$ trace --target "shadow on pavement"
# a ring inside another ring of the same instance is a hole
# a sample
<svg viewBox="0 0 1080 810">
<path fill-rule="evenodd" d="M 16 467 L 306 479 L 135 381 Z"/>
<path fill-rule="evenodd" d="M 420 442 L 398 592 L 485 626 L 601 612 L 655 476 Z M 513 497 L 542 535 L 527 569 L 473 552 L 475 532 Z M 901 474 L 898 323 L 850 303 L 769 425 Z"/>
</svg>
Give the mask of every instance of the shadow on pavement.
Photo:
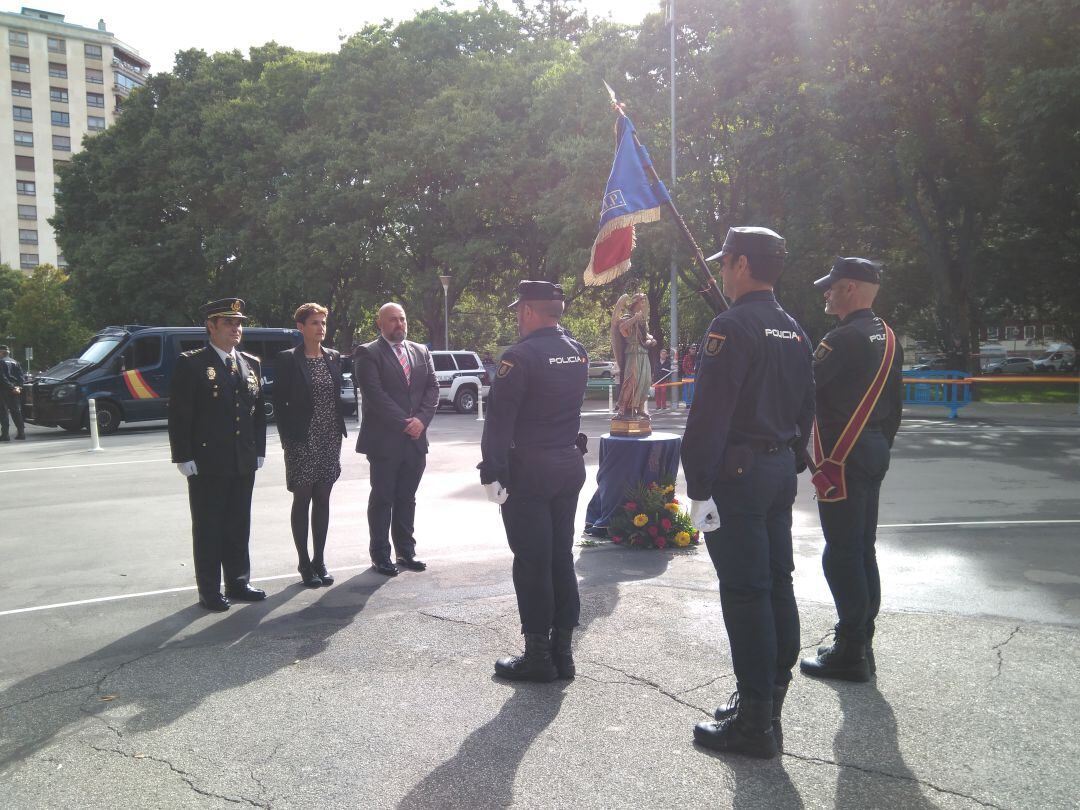
<svg viewBox="0 0 1080 810">
<path fill-rule="evenodd" d="M 0 768 L 35 752 L 69 727 L 86 718 L 98 718 L 118 734 L 161 728 L 189 713 L 214 694 L 259 680 L 293 663 L 319 654 L 336 632 L 349 624 L 365 607 L 369 598 L 387 580 L 368 571 L 330 588 L 313 605 L 264 622 L 265 617 L 304 590 L 298 582 L 261 602 L 235 606 L 218 620 L 191 635 L 171 641 L 194 621 L 211 618 L 203 609 L 192 605 L 142 628 L 78 660 L 26 678 L 0 692 Z"/>
<path fill-rule="evenodd" d="M 559 713 L 564 696 L 566 681 L 550 684 L 515 684 L 511 695 L 494 718 L 471 734 L 461 745 L 455 755 L 432 771 L 400 801 L 398 808 L 460 808 L 509 807 L 515 803 L 513 789 L 517 771 L 523 758 L 535 740 Z M 541 807 L 545 804 L 544 799 L 533 797 Z"/>
<path fill-rule="evenodd" d="M 582 607 L 579 632 L 585 631 L 591 622 L 607 617 L 613 613 L 619 601 L 620 584 L 656 578 L 665 572 L 674 554 L 686 553 L 661 550 L 630 549 L 612 545 L 583 549 L 577 561 L 576 570 L 582 578 L 579 583 Z"/>
<path fill-rule="evenodd" d="M 835 805 L 840 810 L 865 807 L 869 795 L 867 767 L 894 780 L 890 792 L 890 805 L 908 810 L 935 810 L 939 806 L 926 798 L 919 786 L 918 779 L 905 763 L 899 747 L 897 720 L 891 706 L 873 683 L 863 687 L 826 680 L 821 680 L 838 694 L 842 716 L 841 723 L 833 742 L 834 760 L 839 763 Z"/>
</svg>

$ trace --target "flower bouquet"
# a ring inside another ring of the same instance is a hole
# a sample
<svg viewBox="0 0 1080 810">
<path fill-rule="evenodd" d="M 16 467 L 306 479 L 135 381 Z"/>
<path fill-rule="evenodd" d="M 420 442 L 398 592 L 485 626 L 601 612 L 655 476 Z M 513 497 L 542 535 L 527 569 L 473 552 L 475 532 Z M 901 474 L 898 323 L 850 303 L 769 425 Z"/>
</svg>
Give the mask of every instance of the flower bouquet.
<svg viewBox="0 0 1080 810">
<path fill-rule="evenodd" d="M 688 513 L 683 511 L 674 495 L 675 490 L 674 481 L 662 481 L 658 483 L 641 483 L 627 490 L 627 499 L 611 518 L 608 528 L 608 534 L 613 543 L 641 548 L 683 548 L 700 543 L 699 534 L 691 522 Z"/>
</svg>

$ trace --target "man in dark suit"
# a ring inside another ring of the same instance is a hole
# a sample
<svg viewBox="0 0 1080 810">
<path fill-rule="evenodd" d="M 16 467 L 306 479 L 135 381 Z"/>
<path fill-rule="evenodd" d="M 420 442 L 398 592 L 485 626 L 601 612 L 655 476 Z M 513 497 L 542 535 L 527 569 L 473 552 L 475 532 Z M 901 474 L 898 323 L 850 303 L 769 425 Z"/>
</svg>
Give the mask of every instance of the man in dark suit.
<svg viewBox="0 0 1080 810">
<path fill-rule="evenodd" d="M 436 411 L 439 393 L 430 352 L 422 345 L 407 340 L 407 319 L 403 308 L 395 303 L 387 303 L 380 308 L 376 323 L 381 335 L 376 340 L 358 347 L 354 356 L 354 373 L 362 398 L 362 418 L 356 448 L 356 452 L 366 454 L 370 465 L 370 493 L 368 506 L 369 550 L 374 569 L 385 576 L 397 576 L 400 565 L 416 572 L 425 570 L 427 565 L 416 558 L 414 532 L 415 494 L 426 465 L 428 446 L 426 430 Z M 391 539 L 396 553 L 397 565 L 390 561 Z"/>
<path fill-rule="evenodd" d="M 231 601 L 259 601 L 266 597 L 265 591 L 250 587 L 249 536 L 252 492 L 256 470 L 262 466 L 265 455 L 266 426 L 259 359 L 236 349 L 242 338 L 244 301 L 229 297 L 203 306 L 211 345 L 181 355 L 174 372 L 169 401 L 169 432 L 172 460 L 188 481 L 196 576 L 200 605 L 211 611 L 228 611 Z M 225 577 L 225 596 L 220 593 L 222 569 Z"/>
</svg>

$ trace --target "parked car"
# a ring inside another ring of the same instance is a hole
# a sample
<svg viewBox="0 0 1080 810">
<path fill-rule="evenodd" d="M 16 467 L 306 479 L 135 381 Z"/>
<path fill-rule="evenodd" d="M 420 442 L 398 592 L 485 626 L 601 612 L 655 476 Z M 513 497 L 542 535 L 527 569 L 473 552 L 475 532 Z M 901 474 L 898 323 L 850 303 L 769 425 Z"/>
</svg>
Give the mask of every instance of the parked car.
<svg viewBox="0 0 1080 810">
<path fill-rule="evenodd" d="M 612 361 L 593 361 L 589 363 L 588 377 L 596 379 L 610 379 L 615 376 L 617 369 L 617 365 Z"/>
<path fill-rule="evenodd" d="M 343 384 L 341 390 L 341 397 L 343 401 L 349 409 L 349 414 L 356 414 L 358 405 L 357 390 L 354 383 L 351 372 L 343 372 Z"/>
<path fill-rule="evenodd" d="M 1035 365 L 1031 358 L 1025 357 L 1011 357 L 999 362 L 990 364 L 986 369 L 987 374 L 999 375 L 1003 374 L 1010 375 L 1034 374 L 1035 370 Z"/>
<path fill-rule="evenodd" d="M 949 370 L 948 359 L 944 356 L 932 358 L 928 361 L 912 367 L 912 371 L 930 371 Z"/>
<path fill-rule="evenodd" d="M 477 353 L 469 351 L 458 351 L 432 350 L 431 354 L 439 387 L 439 405 L 452 405 L 458 413 L 470 413 L 476 411 L 478 396 L 487 396 L 490 388 L 490 378 Z"/>
<path fill-rule="evenodd" d="M 1056 371 L 1067 371 L 1072 369 L 1075 365 L 1075 352 L 1060 350 L 1055 351 L 1049 351 L 1033 362 L 1037 371 L 1042 373 Z"/>
<path fill-rule="evenodd" d="M 88 428 L 88 399 L 96 399 L 98 429 L 104 434 L 115 433 L 121 423 L 165 419 L 173 371 L 179 354 L 206 346 L 208 339 L 205 327 L 173 327 L 130 325 L 107 327 L 96 334 L 75 356 L 37 374 L 32 384 L 24 386 L 24 412 L 28 421 L 41 426 L 60 427 L 73 433 Z M 301 335 L 296 329 L 246 328 L 239 348 L 261 358 L 265 409 L 268 419 L 273 417 L 273 403 L 270 395 L 274 378 L 274 359 L 279 352 L 301 343 Z"/>
</svg>

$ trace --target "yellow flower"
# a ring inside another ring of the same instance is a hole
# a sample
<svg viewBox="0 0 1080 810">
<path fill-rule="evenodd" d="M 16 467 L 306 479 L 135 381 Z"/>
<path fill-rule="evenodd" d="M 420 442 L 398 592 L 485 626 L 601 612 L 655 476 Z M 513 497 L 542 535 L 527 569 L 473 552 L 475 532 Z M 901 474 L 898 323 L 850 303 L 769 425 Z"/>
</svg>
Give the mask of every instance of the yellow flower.
<svg viewBox="0 0 1080 810">
<path fill-rule="evenodd" d="M 665 509 L 666 509 L 673 514 L 677 514 L 679 511 L 679 505 L 675 503 L 669 503 L 665 504 Z"/>
<path fill-rule="evenodd" d="M 636 527 L 641 527 L 648 523 L 648 519 L 647 515 L 643 514 L 639 514 L 634 517 L 633 522 Z"/>
<path fill-rule="evenodd" d="M 685 547 L 689 545 L 691 540 L 690 535 L 684 531 L 682 532 L 678 532 L 673 539 L 676 546 L 681 547 Z"/>
<path fill-rule="evenodd" d="M 675 489 L 674 485 L 668 485 L 665 489 L 665 493 L 669 494 L 675 491 Z"/>
</svg>

